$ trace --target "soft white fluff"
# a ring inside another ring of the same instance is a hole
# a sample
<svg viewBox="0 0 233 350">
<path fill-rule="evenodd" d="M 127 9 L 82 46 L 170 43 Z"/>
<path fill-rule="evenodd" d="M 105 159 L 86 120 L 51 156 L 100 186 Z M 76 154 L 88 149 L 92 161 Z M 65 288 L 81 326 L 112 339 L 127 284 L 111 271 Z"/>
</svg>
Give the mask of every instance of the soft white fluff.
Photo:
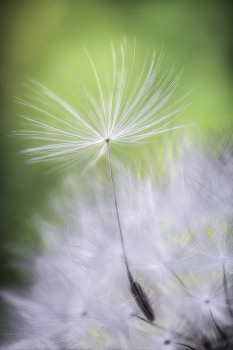
<svg viewBox="0 0 233 350">
<path fill-rule="evenodd" d="M 233 325 L 232 298 L 232 257 L 233 253 L 231 200 L 232 178 L 226 170 L 226 166 L 210 155 L 189 151 L 189 157 L 185 157 L 174 172 L 164 188 L 156 189 L 156 184 L 150 178 L 139 180 L 118 169 L 116 185 L 120 217 L 124 237 L 126 254 L 134 279 L 142 285 L 148 296 L 156 318 L 154 324 L 147 321 L 130 293 L 125 263 L 116 220 L 112 198 L 108 191 L 96 195 L 96 203 L 72 202 L 73 211 L 67 216 L 63 210 L 64 221 L 71 222 L 58 229 L 41 222 L 40 228 L 49 243 L 49 250 L 36 259 L 36 282 L 22 297 L 10 292 L 5 292 L 4 297 L 15 307 L 15 311 L 23 321 L 14 329 L 21 340 L 8 349 L 102 349 L 184 349 L 190 347 L 194 349 L 218 348 L 231 344 L 233 337 L 231 329 Z M 225 193 L 220 193 L 223 185 Z"/>
</svg>

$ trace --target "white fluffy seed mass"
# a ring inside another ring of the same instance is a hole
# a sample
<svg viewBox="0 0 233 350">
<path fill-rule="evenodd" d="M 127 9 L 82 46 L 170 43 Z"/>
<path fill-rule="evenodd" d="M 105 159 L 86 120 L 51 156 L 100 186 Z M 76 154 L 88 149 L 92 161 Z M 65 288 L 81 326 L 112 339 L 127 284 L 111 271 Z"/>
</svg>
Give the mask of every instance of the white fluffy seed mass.
<svg viewBox="0 0 233 350">
<path fill-rule="evenodd" d="M 35 259 L 35 282 L 22 296 L 6 291 L 2 295 L 12 307 L 19 321 L 14 325 L 15 342 L 5 348 L 9 350 L 50 349 L 159 349 L 177 350 L 182 349 L 230 349 L 233 341 L 233 314 L 232 289 L 233 251 L 232 218 L 232 173 L 228 163 L 223 162 L 207 152 L 199 152 L 190 148 L 176 168 L 169 171 L 170 177 L 161 188 L 150 177 L 140 180 L 122 170 L 115 171 L 118 203 L 127 257 L 133 277 L 142 286 L 148 297 L 155 316 L 155 322 L 149 322 L 142 313 L 131 293 L 110 190 L 106 189 L 105 195 L 96 193 L 96 203 L 87 203 L 76 201 L 71 202 L 73 210 L 66 214 L 64 210 L 58 214 L 64 216 L 64 226 L 59 228 L 43 223 L 38 224 L 48 244 L 47 252 Z"/>
</svg>

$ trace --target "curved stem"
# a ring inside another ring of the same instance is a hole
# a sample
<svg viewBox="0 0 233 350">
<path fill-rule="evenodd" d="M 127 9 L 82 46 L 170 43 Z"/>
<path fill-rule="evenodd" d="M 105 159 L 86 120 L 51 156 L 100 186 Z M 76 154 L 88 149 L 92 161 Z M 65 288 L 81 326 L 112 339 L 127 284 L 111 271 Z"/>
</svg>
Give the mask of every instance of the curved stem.
<svg viewBox="0 0 233 350">
<path fill-rule="evenodd" d="M 223 278 L 224 290 L 226 302 L 230 316 L 233 318 L 233 315 L 230 302 L 229 299 L 227 284 L 226 272 L 225 271 L 225 267 L 223 264 Z"/>
<path fill-rule="evenodd" d="M 125 250 L 124 241 L 121 227 L 119 214 L 118 209 L 116 196 L 114 183 L 112 170 L 110 153 L 110 149 L 109 140 L 106 140 L 106 142 L 108 153 L 108 157 L 110 172 L 111 181 L 113 194 L 115 207 L 117 219 L 120 236 L 123 252 L 126 266 L 129 279 L 132 284 L 133 281 L 132 276 L 129 270 L 129 268 Z"/>
<path fill-rule="evenodd" d="M 116 196 L 114 183 L 111 164 L 111 162 L 109 140 L 106 140 L 107 147 L 108 151 L 108 156 L 110 172 L 114 202 L 115 206 L 118 225 L 121 241 L 124 256 L 130 287 L 130 291 L 137 305 L 144 315 L 146 316 L 147 320 L 153 322 L 155 319 L 155 315 L 149 299 L 147 295 L 139 283 L 135 281 L 134 280 L 129 268 L 125 250 L 124 241 L 121 227 L 119 214 L 118 209 Z"/>
<path fill-rule="evenodd" d="M 226 334 L 221 328 L 216 321 L 213 315 L 211 309 L 210 311 L 210 307 L 209 309 L 210 313 L 214 324 L 217 330 L 221 336 L 223 340 L 226 340 L 227 339 L 227 335 Z"/>
<path fill-rule="evenodd" d="M 189 345 L 182 343 L 175 343 L 183 346 L 190 348 L 188 349 L 196 350 L 196 349 Z"/>
</svg>

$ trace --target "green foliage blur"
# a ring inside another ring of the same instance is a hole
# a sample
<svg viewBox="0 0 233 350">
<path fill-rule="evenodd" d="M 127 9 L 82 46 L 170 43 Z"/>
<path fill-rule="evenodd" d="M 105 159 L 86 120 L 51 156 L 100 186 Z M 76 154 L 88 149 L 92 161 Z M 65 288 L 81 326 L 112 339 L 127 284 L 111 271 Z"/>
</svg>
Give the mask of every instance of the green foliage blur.
<svg viewBox="0 0 233 350">
<path fill-rule="evenodd" d="M 211 134 L 216 135 L 232 128 L 233 106 L 232 102 L 233 82 L 232 75 L 233 71 L 232 6 L 224 1 L 159 0 L 129 1 L 103 0 L 20 0 L 1 2 L 0 8 L 1 34 L 1 96 L 0 143 L 1 174 L 0 189 L 1 193 L 0 230 L 0 282 L 2 287 L 26 285 L 31 281 L 33 272 L 31 268 L 30 259 L 33 254 L 44 248 L 36 229 L 32 225 L 34 215 L 39 215 L 49 220 L 53 219 L 48 203 L 48 196 L 51 190 L 58 189 L 63 174 L 59 172 L 44 173 L 51 168 L 46 164 L 26 164 L 27 158 L 17 153 L 29 146 L 28 141 L 10 136 L 12 131 L 22 128 L 22 120 L 16 115 L 23 112 L 15 102 L 15 97 L 25 98 L 25 84 L 31 79 L 40 82 L 65 98 L 69 92 L 68 85 L 70 76 L 77 74 L 83 82 L 95 86 L 94 74 L 82 46 L 87 49 L 100 72 L 109 71 L 111 58 L 110 41 L 118 49 L 125 35 L 130 48 L 136 35 L 136 57 L 141 63 L 149 50 L 156 49 L 159 54 L 164 47 L 164 57 L 162 65 L 165 69 L 175 64 L 178 73 L 184 67 L 180 85 L 181 95 L 193 90 L 188 98 L 191 103 L 179 119 L 179 125 L 195 122 L 195 127 L 205 140 Z M 0 330 L 5 327 L 1 321 Z M 77 173 L 82 171 L 77 167 Z"/>
</svg>

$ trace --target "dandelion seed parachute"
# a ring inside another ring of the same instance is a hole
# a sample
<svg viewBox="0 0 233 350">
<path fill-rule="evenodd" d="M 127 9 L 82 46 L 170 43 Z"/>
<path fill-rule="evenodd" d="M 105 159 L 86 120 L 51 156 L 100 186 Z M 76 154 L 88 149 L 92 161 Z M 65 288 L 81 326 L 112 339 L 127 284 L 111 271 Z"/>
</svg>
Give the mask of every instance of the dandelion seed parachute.
<svg viewBox="0 0 233 350">
<path fill-rule="evenodd" d="M 55 160 L 61 160 L 65 165 L 74 164 L 81 159 L 92 156 L 92 159 L 97 160 L 106 150 L 106 141 L 113 143 L 128 143 L 135 142 L 168 130 L 167 124 L 178 115 L 184 107 L 180 102 L 183 98 L 177 101 L 175 99 L 177 82 L 180 78 L 181 72 L 174 77 L 174 68 L 159 77 L 159 71 L 162 55 L 158 59 L 157 64 L 153 51 L 151 62 L 146 58 L 140 76 L 136 79 L 136 83 L 131 87 L 134 77 L 133 70 L 135 62 L 135 45 L 131 66 L 129 62 L 126 41 L 121 47 L 121 67 L 118 69 L 115 50 L 112 45 L 113 70 L 112 89 L 108 94 L 104 92 L 96 69 L 92 60 L 88 54 L 93 69 L 99 92 L 98 99 L 83 86 L 84 99 L 86 106 L 82 112 L 77 109 L 42 85 L 36 83 L 35 97 L 37 104 L 18 99 L 18 103 L 27 107 L 38 117 L 22 116 L 26 121 L 28 129 L 15 131 L 16 135 L 31 139 L 37 146 L 21 151 L 31 156 L 31 162 Z M 77 100 L 82 99 L 77 95 Z"/>
</svg>

